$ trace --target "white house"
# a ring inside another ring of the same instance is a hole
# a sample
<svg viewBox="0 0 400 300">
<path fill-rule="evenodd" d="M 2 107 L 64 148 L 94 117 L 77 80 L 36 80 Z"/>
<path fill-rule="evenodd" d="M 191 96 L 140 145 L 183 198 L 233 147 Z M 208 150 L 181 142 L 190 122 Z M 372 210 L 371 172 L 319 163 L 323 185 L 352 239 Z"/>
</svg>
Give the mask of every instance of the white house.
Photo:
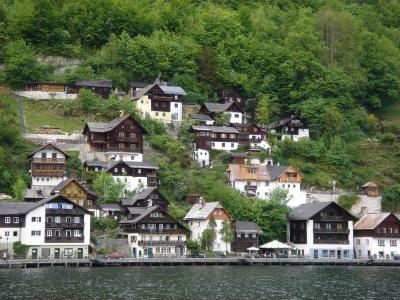
<svg viewBox="0 0 400 300">
<path fill-rule="evenodd" d="M 268 199 L 270 193 L 277 188 L 281 188 L 288 191 L 288 206 L 292 207 L 296 207 L 302 204 L 306 203 L 306 192 L 301 189 L 301 185 L 302 177 L 297 170 L 289 166 L 255 165 L 251 164 L 247 165 L 235 164 L 230 164 L 227 169 L 230 186 L 248 196 L 254 196 L 263 199 Z"/>
<path fill-rule="evenodd" d="M 307 126 L 305 121 L 301 118 L 292 115 L 291 117 L 281 119 L 278 123 L 275 123 L 270 126 L 272 133 L 278 133 L 282 140 L 289 139 L 294 141 L 298 141 L 301 139 L 309 139 L 309 130 Z"/>
<path fill-rule="evenodd" d="M 388 259 L 400 254 L 400 223 L 399 216 L 392 213 L 367 213 L 354 225 L 354 242 L 355 254 L 357 258 Z"/>
<path fill-rule="evenodd" d="M 28 156 L 31 161 L 31 168 L 30 172 L 32 177 L 32 187 L 37 186 L 54 186 L 58 184 L 62 181 L 66 179 L 66 162 L 69 156 L 63 151 L 52 143 L 48 143 L 37 149 Z"/>
<path fill-rule="evenodd" d="M 230 151 L 237 150 L 239 143 L 239 132 L 235 127 L 215 126 L 193 125 L 192 130 L 196 135 L 196 139 L 193 146 L 194 150 L 201 149 L 212 150 L 210 149 L 225 151 Z"/>
<path fill-rule="evenodd" d="M 353 224 L 356 218 L 336 203 L 334 202 L 317 202 L 300 205 L 294 209 L 289 215 L 289 221 L 287 230 L 288 236 L 288 240 L 295 248 L 298 255 L 315 259 L 349 259 L 353 258 L 354 251 L 353 244 Z"/>
<path fill-rule="evenodd" d="M 43 259 L 50 258 L 54 259 L 67 258 L 87 258 L 89 254 L 90 236 L 90 219 L 91 213 L 68 199 L 60 195 L 52 195 L 38 202 L 0 202 L 0 250 L 9 254 L 13 253 L 13 243 L 18 241 L 25 245 L 29 246 L 27 258 L 36 259 Z"/>
<path fill-rule="evenodd" d="M 193 151 L 192 155 L 192 159 L 198 162 L 198 163 L 201 167 L 205 167 L 210 165 L 210 154 L 208 150 L 204 149 L 197 149 Z"/>
<path fill-rule="evenodd" d="M 219 202 L 212 202 L 206 203 L 201 200 L 200 203 L 194 204 L 190 210 L 187 214 L 184 219 L 191 232 L 191 239 L 196 241 L 200 241 L 203 233 L 210 225 L 211 220 L 215 221 L 215 225 L 216 237 L 213 244 L 212 250 L 219 252 L 230 252 L 231 248 L 231 244 L 223 241 L 223 236 L 220 232 L 225 221 L 229 222 L 231 224 L 232 219 L 228 213 Z"/>
<path fill-rule="evenodd" d="M 240 124 L 244 123 L 244 112 L 242 108 L 235 102 L 231 101 L 233 102 L 221 103 L 212 103 L 208 102 L 202 103 L 200 110 L 200 114 L 204 114 L 209 116 L 213 119 L 215 119 L 216 114 L 221 113 L 226 113 L 230 115 L 229 123 L 236 123 Z"/>
</svg>

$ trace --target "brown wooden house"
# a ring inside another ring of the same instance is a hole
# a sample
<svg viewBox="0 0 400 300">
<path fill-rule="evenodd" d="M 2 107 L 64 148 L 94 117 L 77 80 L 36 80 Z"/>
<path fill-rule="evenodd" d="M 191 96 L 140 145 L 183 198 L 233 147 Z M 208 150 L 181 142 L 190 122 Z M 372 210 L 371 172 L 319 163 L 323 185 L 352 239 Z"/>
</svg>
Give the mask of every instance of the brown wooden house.
<svg viewBox="0 0 400 300">
<path fill-rule="evenodd" d="M 243 111 L 247 110 L 246 109 L 246 105 L 247 99 L 237 91 L 235 90 L 228 90 L 224 91 L 220 98 L 220 102 L 225 103 L 234 101 L 232 102 L 234 102 L 240 106 Z"/>
<path fill-rule="evenodd" d="M 217 126 L 213 126 L 193 125 L 192 130 L 196 135 L 195 145 L 195 149 L 203 149 L 208 150 L 213 149 L 224 150 L 236 150 L 238 146 L 239 131 L 233 127 Z"/>
<path fill-rule="evenodd" d="M 169 209 L 168 208 L 168 201 L 159 191 L 156 187 L 152 187 L 144 189 L 137 192 L 136 194 L 129 198 L 123 199 L 121 201 L 122 214 L 128 214 L 128 207 L 142 207 L 159 206 L 165 210 Z"/>
<path fill-rule="evenodd" d="M 262 230 L 260 228 L 255 222 L 241 221 L 234 221 L 234 240 L 231 246 L 232 252 L 242 253 L 246 253 L 248 252 L 247 248 L 254 247 L 258 248 L 259 244 L 259 239 L 262 234 Z"/>
<path fill-rule="evenodd" d="M 123 114 L 123 111 L 120 116 L 108 123 L 91 122 L 87 122 L 83 130 L 83 134 L 86 135 L 87 140 L 93 151 L 114 152 L 130 152 L 143 153 L 143 135 L 147 132 L 132 116 Z"/>
<path fill-rule="evenodd" d="M 95 94 L 101 97 L 106 99 L 109 98 L 111 92 L 112 86 L 112 81 L 110 80 L 77 80 L 75 83 L 75 92 L 78 93 L 80 89 L 86 89 L 91 91 Z"/>
</svg>

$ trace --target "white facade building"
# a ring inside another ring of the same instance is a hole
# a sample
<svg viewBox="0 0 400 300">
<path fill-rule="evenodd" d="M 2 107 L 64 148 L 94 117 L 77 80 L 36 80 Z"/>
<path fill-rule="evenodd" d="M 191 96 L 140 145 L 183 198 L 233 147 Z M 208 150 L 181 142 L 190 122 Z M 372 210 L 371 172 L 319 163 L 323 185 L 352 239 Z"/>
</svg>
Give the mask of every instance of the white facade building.
<svg viewBox="0 0 400 300">
<path fill-rule="evenodd" d="M 88 257 L 90 241 L 90 217 L 91 213 L 61 195 L 55 195 L 46 198 L 38 202 L 0 202 L 0 251 L 5 252 L 9 254 L 13 253 L 13 243 L 18 241 L 25 245 L 29 246 L 27 257 L 32 259 L 49 258 L 83 258 Z"/>
<path fill-rule="evenodd" d="M 216 237 L 213 244 L 213 251 L 220 252 L 230 252 L 231 244 L 223 242 L 223 236 L 220 231 L 221 231 L 224 222 L 228 222 L 231 224 L 232 220 L 230 216 L 219 202 L 215 202 L 205 203 L 202 200 L 201 203 L 194 204 L 184 219 L 191 232 L 191 239 L 199 242 L 201 238 L 204 231 L 205 230 L 210 227 L 210 221 L 213 220 L 215 224 Z"/>
<path fill-rule="evenodd" d="M 288 236 L 288 240 L 295 248 L 298 255 L 315 259 L 351 259 L 354 257 L 353 236 L 353 222 L 357 219 L 334 202 L 325 202 L 321 203 L 314 203 L 304 204 L 294 209 L 289 215 L 289 221 L 287 230 Z"/>
<path fill-rule="evenodd" d="M 271 192 L 278 188 L 286 189 L 288 192 L 288 206 L 292 207 L 296 207 L 302 204 L 306 203 L 306 192 L 301 189 L 301 184 L 302 178 L 298 171 L 291 167 L 287 166 L 257 165 L 246 165 L 230 164 L 227 170 L 230 184 L 234 188 L 239 191 L 248 196 L 254 196 L 263 199 L 268 199 Z"/>
<path fill-rule="evenodd" d="M 198 163 L 201 167 L 205 167 L 210 165 L 210 155 L 208 150 L 202 149 L 198 149 L 194 150 L 192 155 L 192 159 L 198 162 Z"/>
<path fill-rule="evenodd" d="M 355 254 L 357 258 L 389 259 L 393 259 L 394 256 L 400 255 L 400 223 L 399 216 L 392 213 L 370 213 L 365 215 L 354 225 L 354 244 Z"/>
<path fill-rule="evenodd" d="M 286 134 L 282 135 L 282 140 L 289 139 L 290 139 L 297 142 L 298 141 L 302 139 L 309 139 L 309 129 L 307 128 L 299 128 L 297 134 Z M 286 127 L 287 130 L 289 130 L 292 128 L 288 128 Z"/>
</svg>

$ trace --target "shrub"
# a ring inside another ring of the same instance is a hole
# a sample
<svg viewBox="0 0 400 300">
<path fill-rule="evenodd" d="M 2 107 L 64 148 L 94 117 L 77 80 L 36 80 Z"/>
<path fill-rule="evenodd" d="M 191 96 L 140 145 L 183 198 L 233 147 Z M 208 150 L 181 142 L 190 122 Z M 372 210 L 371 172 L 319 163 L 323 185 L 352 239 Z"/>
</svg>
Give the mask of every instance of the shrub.
<svg viewBox="0 0 400 300">
<path fill-rule="evenodd" d="M 340 195 L 338 199 L 339 204 L 345 209 L 348 210 L 350 210 L 353 205 L 357 203 L 360 199 L 361 198 L 357 195 Z"/>
<path fill-rule="evenodd" d="M 13 243 L 13 251 L 15 255 L 21 258 L 25 258 L 28 252 L 29 248 L 29 246 L 25 245 L 18 241 Z"/>
<path fill-rule="evenodd" d="M 383 144 L 390 145 L 395 143 L 397 138 L 395 134 L 390 132 L 383 134 L 380 139 L 380 142 Z"/>
</svg>

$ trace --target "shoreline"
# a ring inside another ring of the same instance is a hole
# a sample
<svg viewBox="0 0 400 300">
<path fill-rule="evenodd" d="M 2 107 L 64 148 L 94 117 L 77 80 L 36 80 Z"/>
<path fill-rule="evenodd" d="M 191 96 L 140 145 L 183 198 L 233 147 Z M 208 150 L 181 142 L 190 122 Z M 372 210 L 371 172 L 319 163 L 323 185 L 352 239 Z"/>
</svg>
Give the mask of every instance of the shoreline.
<svg viewBox="0 0 400 300">
<path fill-rule="evenodd" d="M 107 267 L 148 266 L 237 266 L 269 266 L 273 265 L 290 266 L 377 266 L 400 267 L 400 260 L 382 260 L 360 259 L 329 259 L 325 260 L 311 259 L 285 258 L 257 258 L 253 259 L 249 258 L 146 258 L 136 259 L 132 258 L 114 259 L 94 258 L 96 259 L 59 259 L 55 260 L 49 259 L 33 259 L 16 260 L 0 261 L 0 268 L 30 268 L 55 267 L 59 266 L 66 267 Z"/>
</svg>

